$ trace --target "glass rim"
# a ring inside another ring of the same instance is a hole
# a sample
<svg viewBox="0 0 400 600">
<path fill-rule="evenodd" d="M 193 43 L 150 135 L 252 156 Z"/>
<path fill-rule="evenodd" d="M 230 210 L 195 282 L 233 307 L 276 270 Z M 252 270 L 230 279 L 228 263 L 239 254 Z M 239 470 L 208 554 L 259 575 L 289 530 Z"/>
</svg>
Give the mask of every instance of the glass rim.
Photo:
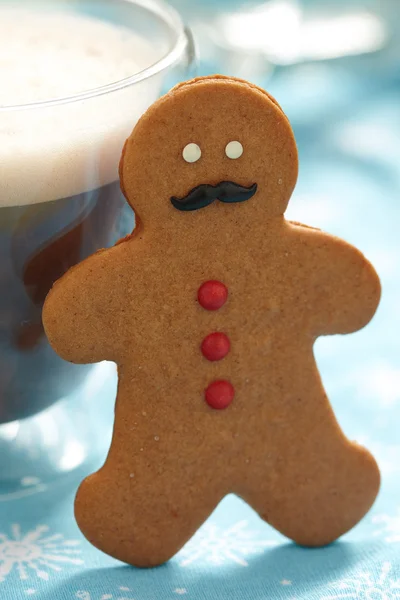
<svg viewBox="0 0 400 600">
<path fill-rule="evenodd" d="M 126 3 L 139 6 L 156 16 L 162 19 L 163 23 L 168 26 L 169 30 L 175 34 L 174 46 L 167 53 L 154 63 L 132 75 L 116 81 L 94 88 L 68 96 L 28 103 L 4 106 L 0 106 L 0 112 L 9 112 L 21 110 L 27 110 L 53 107 L 91 99 L 100 96 L 127 88 L 133 85 L 155 76 L 176 63 L 182 56 L 190 43 L 190 33 L 178 12 L 171 6 L 162 0 L 122 0 Z"/>
</svg>

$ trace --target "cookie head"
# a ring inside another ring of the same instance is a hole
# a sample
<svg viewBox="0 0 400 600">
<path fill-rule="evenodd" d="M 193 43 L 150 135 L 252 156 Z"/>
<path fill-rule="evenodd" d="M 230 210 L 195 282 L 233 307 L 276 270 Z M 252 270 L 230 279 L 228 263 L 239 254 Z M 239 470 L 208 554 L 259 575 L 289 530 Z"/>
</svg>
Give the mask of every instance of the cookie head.
<svg viewBox="0 0 400 600">
<path fill-rule="evenodd" d="M 279 106 L 265 91 L 240 80 L 216 76 L 197 79 L 179 85 L 153 105 L 141 119 L 126 144 L 120 166 L 121 184 L 127 199 L 144 222 L 149 218 L 181 220 L 184 212 L 215 211 L 243 210 L 253 210 L 256 218 L 261 212 L 268 216 L 278 216 L 284 213 L 296 182 L 298 166 L 295 140 L 288 120 Z"/>
</svg>

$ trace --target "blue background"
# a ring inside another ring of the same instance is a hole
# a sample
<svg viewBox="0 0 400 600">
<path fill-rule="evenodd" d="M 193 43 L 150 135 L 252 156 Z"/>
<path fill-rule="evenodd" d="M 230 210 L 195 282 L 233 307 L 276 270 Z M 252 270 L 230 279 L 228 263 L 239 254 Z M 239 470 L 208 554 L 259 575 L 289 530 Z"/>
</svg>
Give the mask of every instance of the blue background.
<svg viewBox="0 0 400 600">
<path fill-rule="evenodd" d="M 99 465 L 109 439 L 96 437 L 92 459 L 70 474 L 43 484 L 31 464 L 15 489 L 0 492 L 0 599 L 38 598 L 46 600 L 168 600 L 180 597 L 190 600 L 326 599 L 343 598 L 392 600 L 400 597 L 400 444 L 398 431 L 400 419 L 399 269 L 400 111 L 398 48 L 393 43 L 373 55 L 275 66 L 265 56 L 251 74 L 256 82 L 263 85 L 280 101 L 294 128 L 300 152 L 300 177 L 287 216 L 335 233 L 362 249 L 378 270 L 383 284 L 383 298 L 375 319 L 365 330 L 351 336 L 326 338 L 317 342 L 316 353 L 326 389 L 346 435 L 367 445 L 380 463 L 384 482 L 377 503 L 361 524 L 339 541 L 326 549 L 306 550 L 294 546 L 261 521 L 254 512 L 234 496 L 226 498 L 204 526 L 177 557 L 165 566 L 149 571 L 127 567 L 93 549 L 82 537 L 72 517 L 73 496 L 81 478 Z M 88 401 L 93 412 L 99 411 L 98 433 L 111 421 L 115 381 L 113 375 L 103 389 L 98 411 L 98 395 L 88 389 Z M 203 2 L 201 9 L 192 3 L 176 2 L 196 29 L 225 7 Z M 206 49 L 199 73 L 226 72 L 227 55 Z M 400 16 L 400 7 L 394 2 L 368 2 L 386 22 L 389 30 Z M 342 3 L 335 3 L 335 11 L 342 11 Z M 74 404 L 69 409 L 73 418 Z"/>
</svg>

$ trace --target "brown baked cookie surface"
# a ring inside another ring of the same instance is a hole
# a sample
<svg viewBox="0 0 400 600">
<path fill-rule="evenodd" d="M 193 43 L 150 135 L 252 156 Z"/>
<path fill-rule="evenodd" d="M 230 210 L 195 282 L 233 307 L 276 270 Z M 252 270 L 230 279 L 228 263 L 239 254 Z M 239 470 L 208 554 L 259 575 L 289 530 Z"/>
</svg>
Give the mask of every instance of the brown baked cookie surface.
<svg viewBox="0 0 400 600">
<path fill-rule="evenodd" d="M 364 448 L 347 440 L 337 422 L 323 388 L 312 351 L 317 336 L 357 331 L 371 321 L 380 299 L 380 282 L 372 266 L 355 247 L 322 231 L 286 221 L 283 216 L 297 180 L 297 150 L 290 124 L 278 104 L 266 92 L 242 80 L 213 76 L 182 83 L 155 103 L 141 118 L 125 146 L 120 167 L 122 190 L 135 211 L 139 225 L 134 234 L 108 250 L 100 251 L 72 269 L 52 287 L 44 308 L 44 328 L 55 351 L 66 360 L 83 364 L 107 359 L 118 363 L 119 380 L 113 439 L 104 467 L 83 481 L 74 504 L 77 521 L 86 538 L 99 549 L 125 562 L 140 566 L 155 566 L 170 559 L 196 531 L 226 494 L 233 492 L 245 499 L 267 522 L 300 545 L 317 546 L 328 544 L 353 527 L 369 510 L 378 492 L 380 476 L 375 460 Z"/>
</svg>

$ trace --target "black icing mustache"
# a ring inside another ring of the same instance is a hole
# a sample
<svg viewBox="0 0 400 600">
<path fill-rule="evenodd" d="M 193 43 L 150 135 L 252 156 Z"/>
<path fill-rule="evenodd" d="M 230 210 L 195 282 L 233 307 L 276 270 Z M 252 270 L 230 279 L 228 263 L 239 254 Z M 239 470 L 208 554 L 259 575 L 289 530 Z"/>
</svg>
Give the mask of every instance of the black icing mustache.
<svg viewBox="0 0 400 600">
<path fill-rule="evenodd" d="M 226 203 L 235 203 L 245 201 L 253 197 L 257 190 L 257 184 L 255 183 L 249 187 L 245 187 L 231 181 L 224 181 L 214 186 L 209 184 L 202 184 L 193 188 L 187 195 L 181 198 L 175 197 L 171 197 L 171 202 L 174 207 L 181 211 L 191 211 L 206 207 L 216 200 Z"/>
</svg>

